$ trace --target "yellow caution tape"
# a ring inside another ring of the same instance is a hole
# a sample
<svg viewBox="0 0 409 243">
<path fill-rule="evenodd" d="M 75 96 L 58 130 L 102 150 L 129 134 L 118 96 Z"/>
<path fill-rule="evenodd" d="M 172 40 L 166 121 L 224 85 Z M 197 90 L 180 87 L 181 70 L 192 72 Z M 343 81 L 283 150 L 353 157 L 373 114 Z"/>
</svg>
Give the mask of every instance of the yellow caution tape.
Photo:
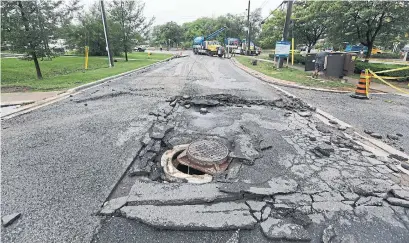
<svg viewBox="0 0 409 243">
<path fill-rule="evenodd" d="M 387 82 L 384 80 L 379 76 L 375 73 L 369 69 L 368 70 L 373 76 L 389 86 L 403 93 L 408 94 L 409 94 L 409 92 L 401 89 L 402 88 L 399 88 L 393 85 L 388 82 Z"/>
<path fill-rule="evenodd" d="M 395 80 L 400 79 L 409 78 L 409 76 L 403 77 L 396 77 L 382 76 L 383 79 L 390 80 Z"/>
<path fill-rule="evenodd" d="M 409 69 L 409 66 L 406 66 L 408 67 L 404 67 L 395 69 L 380 71 L 374 73 L 380 74 L 378 73 L 384 73 L 396 71 L 404 70 Z"/>
</svg>

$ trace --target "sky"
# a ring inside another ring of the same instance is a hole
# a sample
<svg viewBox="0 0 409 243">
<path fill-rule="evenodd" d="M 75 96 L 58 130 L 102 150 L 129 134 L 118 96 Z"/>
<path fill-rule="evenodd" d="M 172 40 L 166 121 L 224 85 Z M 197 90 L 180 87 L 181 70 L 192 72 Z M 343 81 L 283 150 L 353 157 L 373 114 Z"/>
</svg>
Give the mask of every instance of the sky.
<svg viewBox="0 0 409 243">
<path fill-rule="evenodd" d="M 248 0 L 141 0 L 145 2 L 145 16 L 150 17 L 155 16 L 155 21 L 154 25 L 159 25 L 171 21 L 177 22 L 179 24 L 186 22 L 190 22 L 201 17 L 217 17 L 228 13 L 235 14 L 241 14 L 245 15 L 248 4 Z M 267 17 L 272 9 L 273 11 L 283 0 L 251 0 L 250 11 L 260 7 L 262 8 L 262 16 Z M 82 0 L 86 7 L 92 4 L 93 0 Z M 104 0 L 107 2 L 110 0 Z"/>
</svg>

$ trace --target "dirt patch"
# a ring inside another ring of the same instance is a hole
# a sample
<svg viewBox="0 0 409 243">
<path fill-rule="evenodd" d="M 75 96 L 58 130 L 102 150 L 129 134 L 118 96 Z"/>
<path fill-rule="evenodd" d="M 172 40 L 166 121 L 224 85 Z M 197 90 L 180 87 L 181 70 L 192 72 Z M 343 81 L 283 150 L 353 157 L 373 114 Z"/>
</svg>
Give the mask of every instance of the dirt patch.
<svg viewBox="0 0 409 243">
<path fill-rule="evenodd" d="M 32 88 L 31 87 L 23 86 L 9 86 L 3 87 L 2 85 L 1 89 L 1 93 L 7 93 L 24 92 L 31 92 L 32 90 Z"/>
</svg>

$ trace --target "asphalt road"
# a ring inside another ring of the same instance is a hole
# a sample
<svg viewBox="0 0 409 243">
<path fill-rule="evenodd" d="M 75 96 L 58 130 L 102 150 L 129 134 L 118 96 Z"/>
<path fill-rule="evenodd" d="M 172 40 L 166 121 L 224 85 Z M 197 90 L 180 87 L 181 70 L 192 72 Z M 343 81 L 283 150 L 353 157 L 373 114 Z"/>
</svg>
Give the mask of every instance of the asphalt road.
<svg viewBox="0 0 409 243">
<path fill-rule="evenodd" d="M 2 122 L 2 171 L 1 214 L 22 213 L 22 217 L 12 225 L 1 230 L 2 242 L 226 242 L 234 235 L 234 231 L 201 232 L 183 231 L 159 231 L 140 223 L 121 218 L 100 217 L 96 215 L 102 204 L 113 192 L 120 196 L 129 192 L 129 186 L 125 183 L 115 187 L 141 149 L 141 141 L 156 119 L 150 112 L 169 108 L 168 97 L 176 95 L 188 95 L 192 96 L 220 94 L 230 94 L 249 99 L 273 100 L 283 96 L 278 91 L 235 67 L 229 60 L 202 56 L 191 56 L 184 58 L 176 59 L 147 71 L 137 73 L 94 87 L 67 99 L 20 116 Z M 244 130 L 250 133 L 257 133 L 265 139 L 270 138 L 272 143 L 286 134 L 282 124 L 284 112 L 264 107 L 259 113 L 256 107 L 240 112 L 228 107 L 219 109 L 221 113 L 211 113 L 206 117 L 198 117 L 198 112 L 193 110 L 178 110 L 178 122 L 191 129 L 190 134 L 209 131 L 223 135 L 243 128 L 237 125 L 236 120 L 249 125 Z M 268 157 L 295 151 L 288 143 L 283 143 L 270 149 L 260 163 L 259 171 L 250 168 L 241 172 L 242 178 L 257 183 L 271 177 L 277 167 L 284 167 L 289 158 L 276 156 L 274 162 Z M 350 118 L 357 101 L 349 101 L 342 95 L 336 102 L 332 97 L 326 98 L 326 94 L 294 91 L 308 101 L 341 118 Z M 403 105 L 384 102 L 394 114 L 389 121 L 397 123 L 399 116 L 403 117 L 402 127 L 409 111 Z M 249 231 L 241 231 L 242 242 L 267 242 L 259 228 Z M 370 119 L 364 116 L 355 122 L 363 130 Z M 395 242 L 401 242 L 403 229 L 398 229 Z M 284 130 L 271 135 L 265 127 Z M 393 131 L 409 134 L 408 127 Z M 350 108 L 343 107 L 340 113 L 340 104 L 351 104 Z M 229 115 L 227 121 L 223 117 L 224 113 Z M 305 186 L 311 180 L 306 177 Z M 373 130 L 381 129 L 372 125 Z M 367 112 L 363 106 L 361 113 Z M 332 174 L 328 172 L 325 178 Z M 273 118 L 272 122 L 265 121 Z"/>
<path fill-rule="evenodd" d="M 148 72 L 132 74 L 90 89 L 67 99 L 47 106 L 24 115 L 2 122 L 2 178 L 1 211 L 3 215 L 14 213 L 22 213 L 22 217 L 13 225 L 2 230 L 2 242 L 89 242 L 100 223 L 100 217 L 95 215 L 138 152 L 141 146 L 139 141 L 151 126 L 153 119 L 148 113 L 168 104 L 164 102 L 167 97 L 180 94 L 201 95 L 224 92 L 246 97 L 271 98 L 278 96 L 278 92 L 264 85 L 242 71 L 234 68 L 230 61 L 202 56 L 177 59 L 155 68 Z M 248 86 L 249 82 L 259 82 L 251 91 Z M 197 82 L 203 82 L 204 86 L 196 86 Z"/>
<path fill-rule="evenodd" d="M 351 125 L 363 134 L 366 129 L 381 134 L 384 142 L 394 142 L 397 144 L 391 144 L 396 148 L 403 148 L 407 153 L 409 149 L 409 97 L 391 94 L 377 94 L 371 95 L 369 100 L 363 100 L 351 98 L 348 94 L 342 94 L 290 88 L 285 87 L 284 89 L 311 104 L 333 115 L 339 119 Z M 399 141 L 390 141 L 387 137 L 388 134 L 395 134 L 399 133 L 403 135 Z"/>
</svg>

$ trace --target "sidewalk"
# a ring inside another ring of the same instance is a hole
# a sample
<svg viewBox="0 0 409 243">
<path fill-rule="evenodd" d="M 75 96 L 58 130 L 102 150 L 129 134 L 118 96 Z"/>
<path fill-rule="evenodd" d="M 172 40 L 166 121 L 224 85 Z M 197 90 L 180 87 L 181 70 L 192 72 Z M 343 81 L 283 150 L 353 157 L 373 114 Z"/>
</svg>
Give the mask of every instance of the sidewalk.
<svg viewBox="0 0 409 243">
<path fill-rule="evenodd" d="M 396 94 L 407 96 L 409 97 L 409 95 L 399 91 L 393 88 L 386 85 L 374 82 L 371 82 L 370 87 L 373 90 L 380 91 L 380 92 Z M 352 77 L 349 77 L 347 76 L 343 78 L 348 82 L 356 86 L 359 80 Z M 299 70 L 304 71 L 304 66 L 295 64 L 296 65 L 290 66 L 288 67 Z M 272 63 L 276 63 L 274 61 L 266 59 L 256 58 L 255 57 L 256 60 L 268 62 Z M 307 71 L 311 73 L 313 72 L 311 71 Z"/>
<path fill-rule="evenodd" d="M 11 113 L 22 106 L 30 104 L 46 99 L 57 96 L 62 91 L 53 91 L 49 92 L 27 92 L 5 93 L 1 93 L 1 116 L 3 116 Z"/>
</svg>

